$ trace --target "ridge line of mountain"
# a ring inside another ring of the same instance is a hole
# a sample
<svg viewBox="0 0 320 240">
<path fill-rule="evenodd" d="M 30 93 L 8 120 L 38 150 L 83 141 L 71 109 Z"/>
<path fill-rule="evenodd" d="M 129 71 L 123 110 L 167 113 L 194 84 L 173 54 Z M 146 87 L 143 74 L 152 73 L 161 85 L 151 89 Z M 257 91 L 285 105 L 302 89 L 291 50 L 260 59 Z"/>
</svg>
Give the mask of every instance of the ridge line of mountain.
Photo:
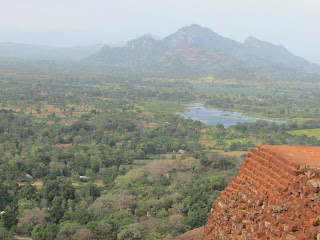
<svg viewBox="0 0 320 240">
<path fill-rule="evenodd" d="M 81 53 L 77 53 L 65 48 L 65 52 L 53 51 L 56 57 L 62 56 L 66 59 L 72 55 L 74 59 L 80 60 L 78 64 L 93 66 L 97 68 L 106 70 L 115 69 L 122 71 L 130 71 L 137 72 L 144 75 L 155 77 L 202 77 L 212 75 L 216 78 L 221 79 L 232 79 L 248 81 L 310 81 L 314 82 L 320 80 L 320 66 L 295 55 L 288 50 L 283 46 L 274 44 L 254 38 L 250 36 L 242 43 L 223 37 L 210 29 L 193 23 L 192 25 L 181 28 L 175 32 L 161 39 L 154 39 L 151 34 L 147 34 L 135 39 L 129 41 L 123 46 L 112 47 L 105 45 L 98 49 L 82 49 Z M 41 54 L 50 57 L 52 53 L 48 50 Z M 0 43 L 0 57 L 5 55 Z M 16 49 L 22 53 L 24 49 Z M 32 51 L 31 49 L 26 55 L 30 55 Z"/>
</svg>

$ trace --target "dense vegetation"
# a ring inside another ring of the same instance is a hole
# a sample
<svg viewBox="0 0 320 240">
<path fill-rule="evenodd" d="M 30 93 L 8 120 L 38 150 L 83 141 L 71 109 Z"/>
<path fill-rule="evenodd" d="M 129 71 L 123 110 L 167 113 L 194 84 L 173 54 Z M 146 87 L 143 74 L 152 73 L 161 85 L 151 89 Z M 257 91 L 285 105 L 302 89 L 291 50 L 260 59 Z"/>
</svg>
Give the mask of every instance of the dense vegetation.
<svg viewBox="0 0 320 240">
<path fill-rule="evenodd" d="M 71 63 L 60 65 L 54 62 L 32 63 L 13 62 L 0 66 L 0 239 L 11 239 L 14 234 L 29 236 L 36 240 L 45 239 L 159 239 L 177 235 L 204 224 L 213 202 L 240 166 L 243 157 L 231 157 L 233 153 L 239 156 L 246 152 L 235 152 L 225 156 L 226 151 L 247 151 L 252 147 L 263 144 L 320 145 L 320 140 L 314 136 L 302 134 L 290 134 L 291 130 L 320 128 L 318 106 L 320 90 L 316 83 L 302 84 L 298 82 L 290 83 L 252 83 L 216 80 L 210 77 L 203 79 L 147 79 L 131 73 L 99 72 L 92 69 L 79 69 Z M 186 102 L 204 102 L 213 107 L 247 112 L 251 115 L 287 120 L 287 124 L 278 124 L 264 121 L 248 124 L 239 124 L 226 128 L 221 124 L 210 126 L 185 118 L 175 113 L 184 111 Z"/>
</svg>

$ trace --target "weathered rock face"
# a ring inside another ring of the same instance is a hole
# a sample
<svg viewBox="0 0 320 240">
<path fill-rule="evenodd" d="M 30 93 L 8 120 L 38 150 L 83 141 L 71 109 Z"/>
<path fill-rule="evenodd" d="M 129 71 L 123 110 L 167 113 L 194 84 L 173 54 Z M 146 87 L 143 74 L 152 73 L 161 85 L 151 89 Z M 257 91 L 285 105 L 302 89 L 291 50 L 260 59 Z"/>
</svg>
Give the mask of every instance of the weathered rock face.
<svg viewBox="0 0 320 240">
<path fill-rule="evenodd" d="M 170 239 L 168 238 L 162 239 L 165 240 L 198 240 L 202 238 L 204 230 L 203 232 L 203 228 L 205 227 L 199 227 L 201 228 L 194 229 L 185 233 L 181 235 Z"/>
<path fill-rule="evenodd" d="M 204 235 L 197 238 L 202 240 L 217 239 L 320 239 L 320 147 L 290 146 L 259 146 L 259 149 L 254 149 L 247 155 L 238 175 L 228 185 L 214 204 L 204 229 Z"/>
</svg>

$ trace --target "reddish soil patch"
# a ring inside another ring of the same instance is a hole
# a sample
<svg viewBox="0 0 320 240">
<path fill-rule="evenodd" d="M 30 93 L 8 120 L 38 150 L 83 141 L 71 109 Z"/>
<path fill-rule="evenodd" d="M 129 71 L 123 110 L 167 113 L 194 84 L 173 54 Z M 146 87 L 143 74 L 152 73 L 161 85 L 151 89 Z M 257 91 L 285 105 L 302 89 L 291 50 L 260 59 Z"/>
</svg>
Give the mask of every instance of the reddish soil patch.
<svg viewBox="0 0 320 240">
<path fill-rule="evenodd" d="M 36 186 L 37 190 L 38 189 L 42 188 L 43 184 L 42 181 L 38 181 L 33 183 L 30 185 Z"/>
<path fill-rule="evenodd" d="M 70 126 L 79 120 L 69 120 L 65 122 L 65 126 Z"/>
<path fill-rule="evenodd" d="M 200 227 L 200 228 L 195 229 L 187 232 L 182 235 L 175 237 L 171 239 L 167 238 L 163 239 L 164 240 L 198 240 L 202 239 L 204 231 L 204 227 Z"/>
</svg>

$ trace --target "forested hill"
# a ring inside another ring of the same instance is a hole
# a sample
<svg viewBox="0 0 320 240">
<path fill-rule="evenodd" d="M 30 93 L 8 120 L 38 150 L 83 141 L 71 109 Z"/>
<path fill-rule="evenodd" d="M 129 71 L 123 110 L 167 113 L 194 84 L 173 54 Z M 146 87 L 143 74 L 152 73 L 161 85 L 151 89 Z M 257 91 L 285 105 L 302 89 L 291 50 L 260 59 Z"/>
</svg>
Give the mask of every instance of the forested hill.
<svg viewBox="0 0 320 240">
<path fill-rule="evenodd" d="M 85 63 L 98 64 L 102 66 L 129 68 L 158 75 L 186 76 L 187 75 L 200 76 L 213 75 L 218 78 L 233 78 L 251 80 L 267 80 L 282 79 L 287 80 L 304 77 L 312 80 L 319 79 L 320 70 L 319 66 L 295 55 L 282 46 L 279 46 L 250 37 L 243 43 L 238 42 L 221 36 L 210 29 L 193 24 L 193 25 L 181 28 L 176 32 L 160 40 L 156 40 L 150 35 L 145 35 L 137 39 L 127 42 L 126 46 L 120 47 L 113 47 L 105 46 L 96 54 L 86 59 Z"/>
</svg>

